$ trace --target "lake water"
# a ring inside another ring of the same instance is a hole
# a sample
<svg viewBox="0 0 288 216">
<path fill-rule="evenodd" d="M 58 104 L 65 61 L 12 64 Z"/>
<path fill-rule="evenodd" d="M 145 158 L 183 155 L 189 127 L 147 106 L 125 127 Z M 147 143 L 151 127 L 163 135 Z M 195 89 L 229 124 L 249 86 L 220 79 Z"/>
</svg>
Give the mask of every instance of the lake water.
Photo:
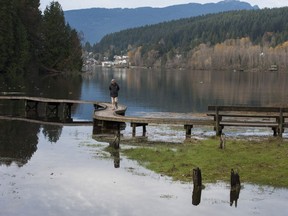
<svg viewBox="0 0 288 216">
<path fill-rule="evenodd" d="M 0 120 L 0 216 L 73 215 L 132 215 L 227 215 L 287 215 L 288 190 L 254 185 L 243 183 L 236 206 L 235 202 L 230 207 L 230 186 L 225 183 L 209 184 L 201 191 L 200 204 L 194 202 L 195 195 L 192 183 L 173 182 L 167 177 L 158 175 L 141 167 L 135 162 L 127 159 L 122 155 L 112 155 L 104 150 L 108 143 L 92 138 L 93 126 L 59 126 L 43 125 L 24 122 Z M 120 102 L 128 106 L 127 115 L 142 115 L 147 113 L 164 112 L 205 113 L 208 105 L 213 104 L 228 104 L 263 105 L 286 104 L 288 94 L 285 90 L 288 74 L 277 72 L 250 73 L 244 72 L 219 72 L 199 71 L 189 72 L 182 70 L 167 71 L 112 69 L 104 69 L 98 68 L 95 72 L 86 74 L 82 77 L 49 77 L 27 85 L 2 87 L 1 91 L 23 91 L 27 95 L 36 96 L 104 101 L 109 101 L 108 86 L 112 78 L 116 78 L 120 86 Z M 185 132 L 172 132 L 171 127 L 164 126 L 158 127 L 152 126 L 147 128 L 151 139 L 172 140 L 181 140 Z M 80 119 L 91 119 L 93 107 L 87 105 L 82 105 L 73 108 L 73 117 Z M 14 102 L 7 104 L 1 102 L 1 114 L 8 114 L 17 110 Z M 131 128 L 127 126 L 122 132 L 125 137 L 131 136 Z M 114 166 L 120 162 L 120 167 Z"/>
</svg>

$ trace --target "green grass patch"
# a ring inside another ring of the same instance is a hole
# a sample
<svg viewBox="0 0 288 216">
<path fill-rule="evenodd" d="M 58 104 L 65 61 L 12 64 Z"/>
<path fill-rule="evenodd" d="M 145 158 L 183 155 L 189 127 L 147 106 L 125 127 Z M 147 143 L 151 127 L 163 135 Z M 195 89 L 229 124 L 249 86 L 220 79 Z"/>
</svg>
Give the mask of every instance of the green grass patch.
<svg viewBox="0 0 288 216">
<path fill-rule="evenodd" d="M 211 138 L 206 140 L 186 142 L 184 144 L 154 145 L 143 145 L 136 148 L 127 148 L 120 150 L 130 159 L 137 160 L 139 164 L 160 174 L 166 175 L 171 177 L 175 180 L 190 182 L 192 181 L 192 169 L 198 167 L 201 169 L 202 173 L 203 182 L 230 181 L 230 173 L 231 169 L 237 170 L 240 176 L 241 182 L 243 182 L 280 187 L 288 187 L 288 142 L 280 139 L 271 139 L 262 141 L 232 140 L 227 140 L 226 145 L 224 150 L 219 148 L 219 140 Z"/>
</svg>

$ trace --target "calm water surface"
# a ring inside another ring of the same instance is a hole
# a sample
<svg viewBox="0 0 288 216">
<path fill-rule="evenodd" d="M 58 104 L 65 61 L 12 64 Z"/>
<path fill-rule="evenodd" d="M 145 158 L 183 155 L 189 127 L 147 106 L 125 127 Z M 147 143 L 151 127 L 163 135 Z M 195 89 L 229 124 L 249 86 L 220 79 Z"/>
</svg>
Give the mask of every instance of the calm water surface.
<svg viewBox="0 0 288 216">
<path fill-rule="evenodd" d="M 167 177 L 160 176 L 139 166 L 135 162 L 128 160 L 122 155 L 113 155 L 103 150 L 108 144 L 92 138 L 93 126 L 67 127 L 53 126 L 14 121 L 0 120 L 0 216 L 49 215 L 183 215 L 287 215 L 288 190 L 265 187 L 243 183 L 236 208 L 235 202 L 230 207 L 230 188 L 226 183 L 208 184 L 201 192 L 200 202 L 197 206 L 192 200 L 193 194 L 193 185 L 173 182 Z M 84 99 L 102 101 L 109 101 L 108 84 L 112 78 L 116 78 L 121 86 L 120 97 L 121 103 L 128 105 L 128 115 L 141 115 L 146 112 L 183 112 L 187 113 L 206 112 L 206 107 L 211 104 L 235 104 L 260 105 L 285 104 L 287 100 L 287 92 L 285 91 L 288 75 L 284 73 L 252 73 L 228 72 L 217 74 L 205 71 L 188 73 L 184 71 L 121 70 L 103 69 L 98 69 L 93 73 L 87 74 L 82 78 L 55 77 L 43 79 L 28 86 L 21 86 L 22 90 L 28 95 L 58 98 Z M 171 140 L 171 133 L 176 141 L 183 138 L 184 132 L 172 132 L 170 128 L 165 126 L 154 128 L 152 127 L 147 130 L 150 137 L 157 139 Z M 81 119 L 91 119 L 92 111 L 91 106 L 76 106 L 73 111 L 73 117 Z M 15 104 L 6 104 L 1 104 L 2 114 L 14 111 Z M 131 128 L 126 126 L 123 136 L 131 136 Z M 120 168 L 115 168 L 115 163 L 120 161 Z M 2 87 L 3 92 L 10 89 Z"/>
</svg>

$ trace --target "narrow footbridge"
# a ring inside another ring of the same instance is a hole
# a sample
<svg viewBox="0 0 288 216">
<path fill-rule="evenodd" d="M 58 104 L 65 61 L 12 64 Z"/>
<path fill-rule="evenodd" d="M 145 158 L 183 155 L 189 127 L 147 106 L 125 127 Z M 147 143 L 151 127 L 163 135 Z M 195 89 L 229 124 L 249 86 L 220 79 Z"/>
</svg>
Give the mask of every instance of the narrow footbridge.
<svg viewBox="0 0 288 216">
<path fill-rule="evenodd" d="M 98 102 L 94 101 L 82 100 L 56 99 L 48 98 L 36 97 L 20 96 L 16 96 L 13 95 L 9 96 L 0 96 L 0 100 L 19 101 L 24 102 L 25 116 L 0 116 L 0 119 L 13 120 L 19 120 L 31 122 L 40 123 L 59 125 L 76 125 L 93 124 L 92 117 L 90 121 L 82 121 L 78 120 L 78 121 L 73 120 L 72 115 L 72 106 L 76 104 L 90 104 L 94 106 L 94 110 L 98 108 Z"/>
<path fill-rule="evenodd" d="M 97 108 L 94 113 L 94 127 L 99 129 L 98 131 L 109 129 L 116 129 L 120 127 L 121 123 L 130 123 L 132 130 L 132 136 L 134 137 L 136 134 L 136 127 L 143 127 L 143 137 L 146 133 L 146 126 L 149 124 L 162 124 L 179 125 L 183 125 L 186 132 L 186 137 L 191 136 L 191 131 L 194 125 L 205 125 L 214 126 L 215 123 L 213 119 L 208 117 L 202 118 L 190 116 L 189 118 L 185 117 L 180 117 L 177 115 L 173 117 L 167 114 L 166 116 L 161 115 L 154 117 L 148 117 L 124 116 L 127 108 L 127 107 L 120 104 L 117 110 L 113 110 L 110 103 L 99 103 Z"/>
<path fill-rule="evenodd" d="M 267 127 L 272 129 L 274 137 L 275 136 L 283 137 L 284 129 L 288 127 L 288 107 L 259 107 L 237 106 L 208 106 L 208 111 L 205 117 L 201 118 L 192 115 L 185 118 L 175 117 L 159 115 L 158 117 L 141 117 L 125 116 L 126 106 L 121 106 L 116 110 L 112 110 L 111 104 L 107 103 L 99 103 L 98 106 L 94 113 L 94 127 L 102 130 L 114 128 L 115 130 L 122 123 L 130 122 L 132 129 L 132 135 L 135 136 L 136 132 L 136 127 L 143 127 L 143 136 L 145 136 L 146 130 L 146 126 L 149 124 L 172 124 L 183 125 L 186 132 L 186 137 L 191 136 L 191 131 L 194 125 L 205 125 L 214 127 L 217 136 L 220 136 L 223 132 L 224 127 Z"/>
<path fill-rule="evenodd" d="M 0 100 L 20 101 L 24 104 L 25 116 L 26 121 L 35 121 L 36 116 L 36 122 L 51 122 L 66 125 L 70 124 L 73 125 L 89 123 L 93 124 L 93 134 L 105 132 L 107 130 L 115 130 L 120 131 L 121 127 L 129 123 L 132 128 L 132 135 L 135 136 L 137 127 L 143 127 L 143 137 L 146 133 L 146 126 L 149 124 L 159 124 L 182 125 L 186 132 L 186 137 L 190 137 L 193 126 L 212 126 L 219 137 L 222 134 L 224 127 L 267 127 L 272 129 L 273 135 L 281 137 L 284 132 L 285 128 L 288 128 L 288 106 L 260 107 L 234 106 L 208 106 L 207 115 L 200 117 L 196 115 L 182 115 L 179 113 L 173 116 L 168 113 L 162 113 L 156 116 L 146 116 L 142 117 L 134 116 L 125 116 L 127 107 L 120 104 L 117 110 L 113 110 L 111 103 L 82 100 L 56 99 L 38 97 L 16 96 L 0 96 Z M 91 112 L 91 121 L 82 122 L 73 120 L 71 111 L 73 104 L 91 104 L 94 108 Z M 18 117 L 13 116 L 9 120 L 23 120 Z M 39 109 L 44 113 L 44 117 L 39 118 Z M 0 116 L 0 119 L 9 119 L 7 116 Z"/>
</svg>

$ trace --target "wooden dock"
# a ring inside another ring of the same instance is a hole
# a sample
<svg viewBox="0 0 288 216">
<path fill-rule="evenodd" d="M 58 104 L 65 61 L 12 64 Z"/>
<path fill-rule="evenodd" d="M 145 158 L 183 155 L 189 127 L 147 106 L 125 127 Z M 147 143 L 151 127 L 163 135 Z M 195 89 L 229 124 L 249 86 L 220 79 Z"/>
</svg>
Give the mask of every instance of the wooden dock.
<svg viewBox="0 0 288 216">
<path fill-rule="evenodd" d="M 93 134 L 101 133 L 108 130 L 120 131 L 128 122 L 132 128 L 132 136 L 136 136 L 136 127 L 142 127 L 143 134 L 141 135 L 146 136 L 146 126 L 149 124 L 159 124 L 182 125 L 186 132 L 186 137 L 190 137 L 193 126 L 213 126 L 217 136 L 221 136 L 224 127 L 269 127 L 274 131 L 273 135 L 276 136 L 282 137 L 285 128 L 288 128 L 288 122 L 285 121 L 288 119 L 288 107 L 257 107 L 235 106 L 208 106 L 208 111 L 206 116 L 201 118 L 192 115 L 188 117 L 179 117 L 180 113 L 172 117 L 167 114 L 151 117 L 124 116 L 128 107 L 120 104 L 117 110 L 113 110 L 111 103 L 107 103 L 94 101 L 61 99 L 55 99 L 38 97 L 16 96 L 0 96 L 0 100 L 20 101 L 24 101 L 26 117 L 26 121 L 38 123 L 46 122 L 50 124 L 68 125 L 93 124 Z M 91 121 L 84 122 L 82 121 L 74 121 L 71 115 L 71 109 L 74 104 L 90 104 L 94 107 L 93 114 L 91 112 Z M 44 117 L 34 119 L 30 118 L 38 115 L 39 104 L 40 105 L 45 107 Z M 2 117 L 0 119 L 21 120 L 21 117 Z M 58 118 L 61 113 L 62 118 Z"/>
<path fill-rule="evenodd" d="M 17 96 L 0 96 L 0 100 L 20 101 L 24 101 L 25 115 L 26 118 L 16 117 L 2 117 L 2 119 L 6 118 L 10 118 L 12 120 L 20 120 L 22 119 L 28 121 L 39 122 L 49 124 L 47 123 L 53 124 L 57 124 L 63 125 L 63 123 L 73 125 L 85 124 L 87 123 L 91 124 L 92 120 L 92 116 L 90 121 L 74 121 L 71 115 L 71 109 L 74 104 L 90 104 L 95 108 L 93 109 L 98 109 L 98 102 L 94 101 L 80 100 L 58 99 L 46 98 L 39 97 Z M 40 104 L 45 109 L 44 113 L 44 117 L 39 118 L 39 110 Z M 61 114 L 61 119 L 60 117 Z"/>
<path fill-rule="evenodd" d="M 145 117 L 125 116 L 125 114 L 127 107 L 122 105 L 119 106 L 117 110 L 113 110 L 110 103 L 99 103 L 98 108 L 94 113 L 94 127 L 98 128 L 98 131 L 109 129 L 117 129 L 117 127 L 120 127 L 121 123 L 129 123 L 132 128 L 132 136 L 136 135 L 136 127 L 142 127 L 143 131 L 142 135 L 145 136 L 146 132 L 146 126 L 149 124 L 164 124 L 179 125 L 183 125 L 186 132 L 186 137 L 190 137 L 192 128 L 196 125 L 207 125 L 214 126 L 214 120 L 211 118 L 200 119 L 195 117 L 187 118 L 180 118 L 167 116 L 164 118 L 160 116 L 158 117 Z"/>
<path fill-rule="evenodd" d="M 173 118 L 168 116 L 150 117 L 140 117 L 124 116 L 127 107 L 121 105 L 118 110 L 112 110 L 111 104 L 107 103 L 99 103 L 98 108 L 94 113 L 94 126 L 99 131 L 107 129 L 116 129 L 120 127 L 121 123 L 129 123 L 132 128 L 132 135 L 135 136 L 137 127 L 143 127 L 143 137 L 146 133 L 146 126 L 149 124 L 158 124 L 183 125 L 186 132 L 186 137 L 190 137 L 192 129 L 195 125 L 200 126 L 206 125 L 207 126 L 213 126 L 217 136 L 221 136 L 224 127 L 269 127 L 274 131 L 273 135 L 276 136 L 282 137 L 284 130 L 288 125 L 285 121 L 286 117 L 288 120 L 288 108 L 282 107 L 257 107 L 235 106 L 209 106 L 206 118 L 202 118 L 200 119 L 191 115 L 191 118 Z"/>
</svg>

